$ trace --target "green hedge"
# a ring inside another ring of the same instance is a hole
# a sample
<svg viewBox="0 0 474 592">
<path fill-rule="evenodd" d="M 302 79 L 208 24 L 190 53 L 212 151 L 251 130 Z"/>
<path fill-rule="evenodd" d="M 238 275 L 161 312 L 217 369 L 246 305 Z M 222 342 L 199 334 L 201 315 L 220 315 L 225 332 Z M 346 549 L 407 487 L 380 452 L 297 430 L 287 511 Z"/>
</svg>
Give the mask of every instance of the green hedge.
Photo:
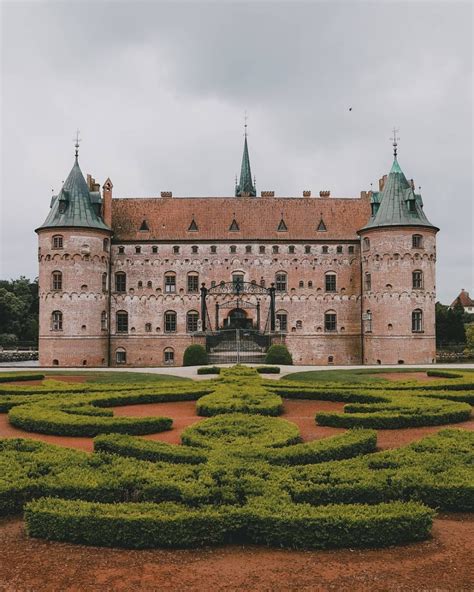
<svg viewBox="0 0 474 592">
<path fill-rule="evenodd" d="M 207 457 L 204 453 L 193 448 L 169 444 L 164 442 L 147 440 L 126 435 L 117 434 L 99 435 L 94 440 L 94 451 L 117 454 L 121 456 L 131 457 L 152 462 L 161 461 L 175 463 L 182 463 L 197 464 L 207 462 Z"/>
<path fill-rule="evenodd" d="M 426 373 L 428 377 L 435 377 L 452 379 L 457 378 L 462 378 L 463 376 L 464 375 L 458 373 L 446 371 L 438 370 L 428 370 Z"/>
<path fill-rule="evenodd" d="M 9 373 L 0 374 L 0 383 L 17 382 L 24 381 L 43 380 L 46 375 L 38 373 L 24 374 L 16 374 L 16 375 Z"/>
<path fill-rule="evenodd" d="M 277 366 L 260 366 L 262 367 L 257 367 L 256 369 L 259 374 L 280 374 L 281 369 Z"/>
<path fill-rule="evenodd" d="M 285 345 L 279 344 L 271 345 L 266 354 L 265 363 L 269 364 L 292 365 L 293 363 L 292 357 L 288 349 Z"/>
<path fill-rule="evenodd" d="M 243 413 L 276 416 L 281 414 L 283 405 L 281 397 L 275 394 L 270 394 L 267 390 L 257 386 L 249 386 L 224 384 L 220 384 L 213 393 L 202 397 L 196 402 L 196 410 L 199 416 L 209 417 L 225 413 Z"/>
<path fill-rule="evenodd" d="M 296 425 L 283 419 L 235 413 L 223 415 L 204 420 L 185 429 L 182 433 L 181 437 L 183 444 L 195 447 L 212 448 L 222 446 L 242 446 L 247 445 L 277 447 L 290 445 L 300 441 L 299 430 Z"/>
<path fill-rule="evenodd" d="M 194 509 L 178 504 L 102 504 L 73 500 L 43 498 L 29 503 L 25 510 L 25 521 L 28 534 L 33 537 L 92 545 L 142 549 L 158 547 L 194 547 L 236 540 L 252 542 L 281 547 L 300 548 L 363 547 L 384 546 L 426 539 L 429 535 L 435 512 L 420 504 L 395 502 L 376 506 L 360 505 L 315 507 L 305 504 L 282 504 L 280 500 L 256 500 L 243 508 L 206 506 Z"/>
<path fill-rule="evenodd" d="M 221 368 L 216 366 L 209 366 L 205 367 L 202 367 L 197 369 L 197 374 L 199 375 L 214 374 L 219 375 L 221 371 Z"/>
<path fill-rule="evenodd" d="M 183 359 L 183 366 L 189 366 L 204 365 L 208 364 L 208 355 L 205 348 L 201 345 L 197 344 L 194 344 L 187 347 L 184 352 Z"/>
</svg>

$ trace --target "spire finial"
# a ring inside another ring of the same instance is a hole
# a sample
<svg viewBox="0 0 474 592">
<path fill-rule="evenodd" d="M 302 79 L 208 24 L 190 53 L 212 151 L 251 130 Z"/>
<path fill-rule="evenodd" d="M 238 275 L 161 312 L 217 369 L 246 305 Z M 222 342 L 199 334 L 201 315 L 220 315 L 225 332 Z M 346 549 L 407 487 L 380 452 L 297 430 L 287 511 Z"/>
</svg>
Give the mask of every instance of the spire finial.
<svg viewBox="0 0 474 592">
<path fill-rule="evenodd" d="M 244 116 L 244 134 L 245 138 L 246 138 L 248 134 L 247 131 L 248 123 L 247 125 L 248 117 L 247 112 L 245 109 Z"/>
<path fill-rule="evenodd" d="M 394 157 L 396 160 L 397 158 L 397 152 L 398 142 L 400 139 L 397 135 L 397 134 L 399 130 L 398 129 L 394 127 L 392 131 L 393 131 L 393 137 L 389 138 L 392 142 Z"/>
<path fill-rule="evenodd" d="M 75 142 L 75 157 L 77 160 L 78 156 L 79 148 L 79 144 L 82 140 L 79 136 L 80 132 L 78 128 L 76 131 L 76 135 L 73 139 Z"/>
</svg>

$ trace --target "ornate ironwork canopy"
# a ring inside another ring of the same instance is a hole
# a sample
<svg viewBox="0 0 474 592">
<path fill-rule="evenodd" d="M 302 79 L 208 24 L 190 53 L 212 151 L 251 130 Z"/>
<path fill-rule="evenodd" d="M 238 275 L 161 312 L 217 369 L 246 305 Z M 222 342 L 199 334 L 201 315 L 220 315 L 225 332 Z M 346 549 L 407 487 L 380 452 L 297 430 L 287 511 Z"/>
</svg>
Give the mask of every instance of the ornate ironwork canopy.
<svg viewBox="0 0 474 592">
<path fill-rule="evenodd" d="M 239 279 L 231 282 L 221 282 L 217 285 L 207 289 L 207 295 L 212 295 L 233 294 L 237 295 L 244 294 L 269 295 L 271 291 L 271 288 L 267 288 L 256 283 L 242 281 Z"/>
</svg>

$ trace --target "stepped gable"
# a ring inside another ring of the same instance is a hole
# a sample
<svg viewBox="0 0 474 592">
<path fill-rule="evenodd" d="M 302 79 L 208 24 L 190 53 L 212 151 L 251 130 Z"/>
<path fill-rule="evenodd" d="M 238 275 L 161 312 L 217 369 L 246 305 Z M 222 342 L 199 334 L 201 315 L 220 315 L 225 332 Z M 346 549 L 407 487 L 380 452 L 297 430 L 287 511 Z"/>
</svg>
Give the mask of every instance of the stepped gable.
<svg viewBox="0 0 474 592">
<path fill-rule="evenodd" d="M 287 230 L 284 237 L 284 241 L 305 241 L 358 240 L 357 231 L 370 220 L 370 204 L 367 198 L 255 198 L 249 197 L 165 198 L 155 197 L 151 198 L 125 198 L 112 200 L 112 225 L 115 241 L 141 241 L 144 237 L 139 227 L 146 216 L 149 229 L 146 239 L 171 242 L 180 240 L 199 241 L 230 241 L 271 240 L 277 242 L 282 240 L 282 233 L 278 228 L 283 212 Z M 199 221 L 198 230 L 189 231 L 189 222 L 194 217 Z M 327 230 L 321 232 L 316 229 L 322 217 Z M 233 219 L 238 221 L 239 230 L 230 230 Z"/>
</svg>

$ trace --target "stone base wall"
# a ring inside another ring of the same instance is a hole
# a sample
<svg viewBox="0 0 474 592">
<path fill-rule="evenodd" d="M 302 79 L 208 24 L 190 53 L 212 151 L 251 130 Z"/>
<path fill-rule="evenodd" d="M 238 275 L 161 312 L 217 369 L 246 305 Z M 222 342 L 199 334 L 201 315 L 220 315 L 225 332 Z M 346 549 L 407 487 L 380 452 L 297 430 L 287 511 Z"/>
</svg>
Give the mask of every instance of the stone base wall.
<svg viewBox="0 0 474 592">
<path fill-rule="evenodd" d="M 108 362 L 107 347 L 107 339 L 102 337 L 78 337 L 74 338 L 66 337 L 40 337 L 39 342 L 39 365 L 42 367 L 81 367 L 85 366 L 100 367 L 106 367 Z"/>
<path fill-rule="evenodd" d="M 291 334 L 286 336 L 285 343 L 292 355 L 294 365 L 355 365 L 361 364 L 361 335 L 319 334 L 311 335 L 295 335 Z M 278 343 L 278 338 L 273 342 Z"/>
<path fill-rule="evenodd" d="M 134 336 L 130 335 L 126 336 L 112 336 L 111 341 L 111 366 L 142 367 L 177 366 L 182 366 L 184 351 L 189 345 L 198 343 L 205 346 L 205 338 L 182 334 L 184 335 L 164 336 Z M 117 364 L 116 352 L 119 348 L 126 350 L 126 363 Z M 174 354 L 174 362 L 165 363 L 165 349 L 172 349 Z"/>
<path fill-rule="evenodd" d="M 436 347 L 435 336 L 411 336 L 407 337 L 387 336 L 372 336 L 366 335 L 364 339 L 364 364 L 430 364 L 436 362 Z"/>
</svg>

